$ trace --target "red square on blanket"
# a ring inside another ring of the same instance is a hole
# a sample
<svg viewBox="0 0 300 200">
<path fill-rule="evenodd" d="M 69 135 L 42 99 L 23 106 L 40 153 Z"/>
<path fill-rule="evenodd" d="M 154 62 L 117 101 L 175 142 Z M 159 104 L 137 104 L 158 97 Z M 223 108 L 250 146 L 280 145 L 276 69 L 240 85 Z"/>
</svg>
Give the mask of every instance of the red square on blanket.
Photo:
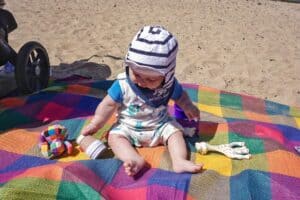
<svg viewBox="0 0 300 200">
<path fill-rule="evenodd" d="M 72 111 L 73 108 L 70 108 L 54 103 L 51 102 L 44 106 L 44 107 L 41 111 L 37 116 L 37 120 L 38 119 L 42 121 L 50 121 L 57 120 L 66 119 Z"/>
</svg>

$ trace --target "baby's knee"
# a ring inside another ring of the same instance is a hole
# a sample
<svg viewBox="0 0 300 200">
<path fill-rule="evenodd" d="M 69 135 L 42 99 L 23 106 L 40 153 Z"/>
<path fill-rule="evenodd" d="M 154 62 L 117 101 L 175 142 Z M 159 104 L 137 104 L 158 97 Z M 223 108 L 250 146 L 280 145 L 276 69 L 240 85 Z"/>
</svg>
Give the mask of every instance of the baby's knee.
<svg viewBox="0 0 300 200">
<path fill-rule="evenodd" d="M 108 137 L 108 145 L 114 144 L 116 139 L 116 135 L 113 134 L 109 134 Z"/>
<path fill-rule="evenodd" d="M 176 131 L 169 135 L 168 139 L 166 140 L 169 140 L 175 138 L 183 138 L 184 135 L 182 131 L 181 130 L 177 130 L 179 131 Z"/>
<path fill-rule="evenodd" d="M 108 145 L 111 146 L 115 145 L 116 144 L 121 143 L 119 142 L 123 140 L 126 139 L 124 136 L 116 134 L 109 134 L 108 137 Z"/>
</svg>

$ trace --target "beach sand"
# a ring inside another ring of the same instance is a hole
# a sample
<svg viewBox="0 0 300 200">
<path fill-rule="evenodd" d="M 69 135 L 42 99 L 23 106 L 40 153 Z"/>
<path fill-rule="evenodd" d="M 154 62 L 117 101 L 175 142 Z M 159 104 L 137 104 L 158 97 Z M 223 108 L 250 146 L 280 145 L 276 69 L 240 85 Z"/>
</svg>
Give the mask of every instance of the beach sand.
<svg viewBox="0 0 300 200">
<path fill-rule="evenodd" d="M 81 60 L 94 56 L 90 61 L 96 63 L 99 68 L 104 67 L 104 75 L 100 75 L 100 78 L 113 79 L 119 73 L 123 71 L 122 63 L 129 44 L 136 32 L 144 25 L 162 25 L 175 35 L 179 42 L 176 75 L 179 81 L 203 85 L 232 92 L 251 95 L 289 105 L 300 106 L 300 4 L 276 1 L 258 0 L 184 0 L 154 0 L 150 1 L 138 0 L 121 0 L 117 1 L 97 0 L 7 0 L 6 8 L 12 11 L 18 23 L 18 29 L 10 34 L 10 43 L 15 49 L 19 49 L 24 43 L 33 40 L 39 41 L 48 50 L 51 66 L 72 66 Z"/>
</svg>

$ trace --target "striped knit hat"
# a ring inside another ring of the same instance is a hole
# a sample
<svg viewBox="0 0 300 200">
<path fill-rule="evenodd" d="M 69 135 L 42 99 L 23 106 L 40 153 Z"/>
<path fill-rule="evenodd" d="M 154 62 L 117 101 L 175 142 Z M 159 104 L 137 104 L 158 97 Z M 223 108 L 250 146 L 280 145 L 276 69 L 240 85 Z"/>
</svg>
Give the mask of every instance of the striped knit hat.
<svg viewBox="0 0 300 200">
<path fill-rule="evenodd" d="M 152 70 L 164 76 L 165 76 L 165 86 L 171 87 L 174 80 L 174 76 L 176 63 L 176 57 L 178 48 L 178 44 L 176 38 L 169 32 L 161 26 L 145 26 L 139 31 L 133 39 L 129 46 L 128 52 L 126 56 L 125 63 L 130 66 L 132 66 L 136 68 Z"/>
<path fill-rule="evenodd" d="M 176 57 L 178 48 L 178 44 L 176 38 L 169 32 L 161 26 L 145 26 L 139 31 L 133 39 L 129 46 L 129 49 L 125 59 L 125 64 L 129 67 L 140 72 L 145 72 L 148 74 L 152 73 L 158 75 L 163 75 L 165 79 L 161 87 L 157 88 L 153 91 L 140 90 L 139 87 L 134 84 L 129 80 L 129 82 L 134 91 L 151 106 L 157 107 L 163 104 L 167 104 L 170 97 L 173 92 L 175 80 L 174 73 L 175 75 Z"/>
</svg>

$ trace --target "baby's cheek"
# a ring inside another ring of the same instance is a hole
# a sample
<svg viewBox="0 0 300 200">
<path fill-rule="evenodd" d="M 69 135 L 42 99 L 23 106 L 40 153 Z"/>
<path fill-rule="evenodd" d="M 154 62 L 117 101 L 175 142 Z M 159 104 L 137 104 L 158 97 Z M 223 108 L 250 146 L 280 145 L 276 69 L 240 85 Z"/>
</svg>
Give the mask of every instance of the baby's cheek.
<svg viewBox="0 0 300 200">
<path fill-rule="evenodd" d="M 137 79 L 135 78 L 131 78 L 132 82 L 136 84 L 137 84 Z"/>
<path fill-rule="evenodd" d="M 130 78 L 132 81 L 136 81 L 136 80 L 135 76 L 130 76 Z"/>
<path fill-rule="evenodd" d="M 153 83 L 153 89 L 156 89 L 160 87 L 161 86 L 161 82 L 155 82 L 157 83 Z"/>
</svg>

